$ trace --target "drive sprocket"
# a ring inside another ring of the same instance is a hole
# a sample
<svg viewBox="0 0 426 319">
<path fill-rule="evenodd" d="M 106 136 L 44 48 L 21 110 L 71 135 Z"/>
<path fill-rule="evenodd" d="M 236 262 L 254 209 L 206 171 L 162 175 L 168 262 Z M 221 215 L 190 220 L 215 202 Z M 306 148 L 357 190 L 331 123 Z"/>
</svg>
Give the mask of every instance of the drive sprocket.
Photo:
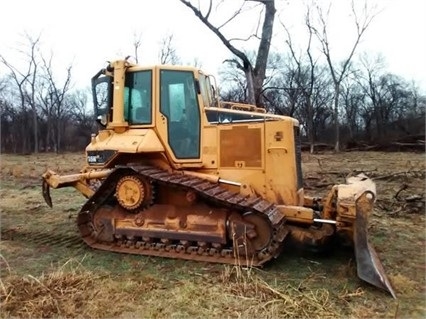
<svg viewBox="0 0 426 319">
<path fill-rule="evenodd" d="M 153 191 L 151 183 L 146 179 L 141 176 L 133 175 L 127 175 L 120 178 L 116 186 L 115 195 L 119 204 L 124 208 L 130 211 L 134 211 L 141 208 L 145 208 L 152 203 L 153 195 Z"/>
</svg>

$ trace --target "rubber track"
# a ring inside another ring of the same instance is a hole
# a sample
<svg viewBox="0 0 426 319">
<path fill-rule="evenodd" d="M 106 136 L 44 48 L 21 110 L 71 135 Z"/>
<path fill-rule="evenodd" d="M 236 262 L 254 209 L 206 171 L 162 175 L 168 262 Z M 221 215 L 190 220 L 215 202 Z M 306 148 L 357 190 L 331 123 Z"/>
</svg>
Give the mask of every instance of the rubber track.
<svg viewBox="0 0 426 319">
<path fill-rule="evenodd" d="M 202 247 L 195 245 L 187 247 L 178 244 L 168 245 L 158 242 L 150 242 L 123 240 L 118 240 L 112 243 L 99 242 L 96 238 L 96 231 L 92 224 L 92 214 L 107 201 L 114 193 L 116 184 L 120 177 L 129 174 L 140 174 L 155 183 L 176 187 L 186 191 L 191 190 L 206 201 L 241 213 L 252 212 L 264 215 L 272 226 L 272 236 L 268 246 L 249 258 L 245 257 L 243 261 L 252 266 L 259 266 L 271 259 L 278 256 L 282 247 L 282 243 L 289 231 L 285 224 L 285 219 L 275 205 L 259 197 L 247 197 L 231 192 L 217 184 L 198 178 L 178 173 L 171 173 L 148 166 L 120 167 L 112 172 L 91 198 L 85 204 L 78 215 L 77 222 L 83 239 L 90 247 L 117 252 L 165 257 L 222 263 L 242 264 L 241 258 L 236 258 L 237 252 L 231 247 L 219 249 Z"/>
</svg>

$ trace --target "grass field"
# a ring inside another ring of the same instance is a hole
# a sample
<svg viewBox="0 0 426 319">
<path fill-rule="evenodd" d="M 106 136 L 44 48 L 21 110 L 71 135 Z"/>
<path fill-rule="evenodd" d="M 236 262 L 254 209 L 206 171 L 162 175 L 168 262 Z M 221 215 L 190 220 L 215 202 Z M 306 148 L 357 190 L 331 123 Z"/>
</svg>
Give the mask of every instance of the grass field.
<svg viewBox="0 0 426 319">
<path fill-rule="evenodd" d="M 312 195 L 325 194 L 332 184 L 341 183 L 348 174 L 363 171 L 376 181 L 378 197 L 373 215 L 369 222 L 370 241 L 375 247 L 398 296 L 398 300 L 358 279 L 352 251 L 335 250 L 325 255 L 287 250 L 278 258 L 261 269 L 247 269 L 224 265 L 111 253 L 87 248 L 80 239 L 75 222 L 78 211 L 86 200 L 74 189 L 52 190 L 53 210 L 45 204 L 41 195 L 41 174 L 48 167 L 62 174 L 78 172 L 85 162 L 82 154 L 1 155 L 1 200 L 0 285 L 1 317 L 142 318 L 343 318 L 422 318 L 426 317 L 425 280 L 425 154 L 407 153 L 351 152 L 353 153 L 302 155 L 306 191 Z"/>
</svg>

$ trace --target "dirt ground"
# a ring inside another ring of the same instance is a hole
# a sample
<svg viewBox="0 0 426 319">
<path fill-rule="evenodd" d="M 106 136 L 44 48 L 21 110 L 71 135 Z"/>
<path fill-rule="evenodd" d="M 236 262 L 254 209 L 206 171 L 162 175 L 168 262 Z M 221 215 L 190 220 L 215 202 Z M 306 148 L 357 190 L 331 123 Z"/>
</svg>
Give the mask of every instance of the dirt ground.
<svg viewBox="0 0 426 319">
<path fill-rule="evenodd" d="M 55 208 L 51 209 L 44 203 L 41 193 L 41 174 L 47 167 L 63 174 L 77 173 L 84 164 L 83 154 L 1 155 L 1 176 L 0 195 L 1 199 L 0 286 L 1 317 L 141 318 L 255 318 L 296 318 L 422 318 L 426 317 L 425 204 L 425 154 L 407 153 L 351 152 L 336 154 L 303 154 L 303 164 L 305 191 L 312 195 L 324 195 L 333 184 L 342 183 L 347 175 L 363 172 L 376 181 L 377 197 L 374 211 L 369 221 L 370 241 L 376 249 L 397 295 L 397 300 L 357 278 L 353 251 L 335 250 L 325 255 L 288 250 L 262 269 L 248 269 L 215 264 L 111 253 L 87 248 L 80 239 L 75 222 L 77 214 L 85 199 L 74 189 L 51 190 Z"/>
</svg>

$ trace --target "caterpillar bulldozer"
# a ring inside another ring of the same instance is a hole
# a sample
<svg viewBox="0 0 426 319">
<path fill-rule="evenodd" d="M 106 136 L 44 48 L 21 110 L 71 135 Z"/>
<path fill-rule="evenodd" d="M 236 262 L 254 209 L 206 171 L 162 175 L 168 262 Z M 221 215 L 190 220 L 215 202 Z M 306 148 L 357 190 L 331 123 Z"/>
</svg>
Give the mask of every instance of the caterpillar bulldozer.
<svg viewBox="0 0 426 319">
<path fill-rule="evenodd" d="M 358 276 L 363 280 L 396 296 L 375 251 L 368 241 L 367 228 L 368 216 L 373 208 L 376 192 L 374 183 L 364 175 L 350 177 L 345 184 L 335 185 L 324 198 L 304 195 L 301 162 L 299 123 L 295 118 L 266 113 L 264 109 L 251 105 L 220 101 L 214 78 L 195 68 L 179 66 L 138 66 L 126 60 L 117 60 L 109 63 L 92 78 L 92 88 L 95 116 L 100 128 L 97 134 L 93 134 L 85 152 L 87 164 L 76 174 L 62 176 L 49 169 L 43 175 L 43 195 L 47 204 L 52 207 L 50 188 L 73 187 L 88 199 L 77 215 L 77 225 L 83 241 L 90 247 L 114 252 L 253 266 L 261 266 L 280 255 L 288 241 L 312 247 L 327 246 L 332 238 L 352 243 L 356 259 Z"/>
</svg>

